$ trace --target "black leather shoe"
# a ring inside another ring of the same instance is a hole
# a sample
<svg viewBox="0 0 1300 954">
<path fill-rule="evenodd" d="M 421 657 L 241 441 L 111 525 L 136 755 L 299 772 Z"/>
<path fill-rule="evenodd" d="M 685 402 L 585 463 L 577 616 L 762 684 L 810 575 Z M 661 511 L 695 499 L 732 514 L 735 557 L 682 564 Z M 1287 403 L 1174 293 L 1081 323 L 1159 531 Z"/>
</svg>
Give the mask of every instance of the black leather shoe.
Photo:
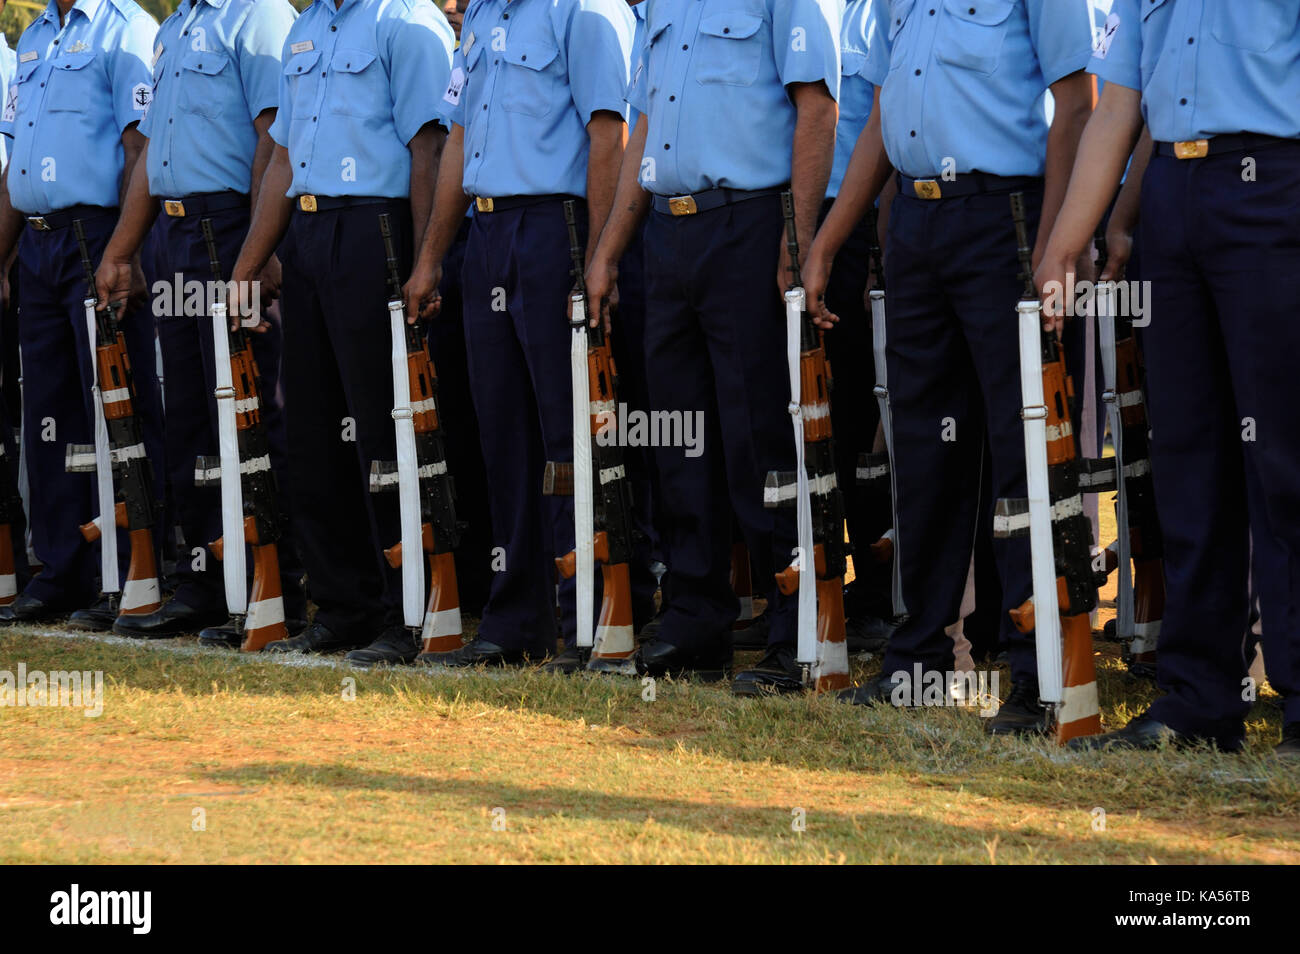
<svg viewBox="0 0 1300 954">
<path fill-rule="evenodd" d="M 766 651 L 769 639 L 771 626 L 769 615 L 765 612 L 753 619 L 747 627 L 733 631 L 732 638 L 733 649 L 747 651 Z"/>
<path fill-rule="evenodd" d="M 1300 721 L 1284 725 L 1281 742 L 1274 749 L 1275 755 L 1282 758 L 1293 759 L 1300 758 Z"/>
<path fill-rule="evenodd" d="M 66 615 L 66 611 L 61 610 L 54 605 L 25 594 L 19 594 L 7 608 L 8 612 L 0 616 L 0 623 L 33 623 L 57 620 Z"/>
<path fill-rule="evenodd" d="M 242 629 L 237 628 L 233 620 L 227 620 L 224 624 L 203 629 L 198 635 L 198 645 L 209 648 L 238 649 L 243 645 L 244 633 Z M 298 636 L 308 626 L 305 619 L 285 619 L 285 625 L 289 637 Z"/>
<path fill-rule="evenodd" d="M 840 691 L 837 695 L 837 700 L 849 704 L 867 706 L 895 706 L 894 694 L 895 690 L 895 684 L 892 678 L 882 676 L 869 681 L 864 684 Z"/>
<path fill-rule="evenodd" d="M 731 685 L 732 693 L 739 696 L 754 696 L 802 692 L 806 689 L 802 677 L 802 667 L 796 664 L 794 649 L 786 645 L 779 645 L 770 649 L 754 667 L 737 674 Z"/>
<path fill-rule="evenodd" d="M 1039 701 L 1039 687 L 1036 680 L 1024 680 L 1013 684 L 1007 700 L 1001 704 L 996 715 L 986 720 L 985 729 L 990 735 L 1040 735 L 1048 732 L 1048 712 Z"/>
<path fill-rule="evenodd" d="M 1175 747 L 1185 747 L 1205 742 L 1216 745 L 1221 751 L 1230 752 L 1238 751 L 1242 747 L 1243 737 L 1218 737 L 1198 736 L 1181 733 L 1151 717 L 1148 712 L 1135 717 L 1122 729 L 1097 736 L 1089 736 L 1072 739 L 1067 743 L 1069 748 L 1077 751 L 1103 749 L 1156 750 L 1166 746 Z"/>
<path fill-rule="evenodd" d="M 153 613 L 138 615 L 119 615 L 112 625 L 112 631 L 119 636 L 149 639 L 168 638 L 196 633 L 209 626 L 218 625 L 229 618 L 224 610 L 199 611 L 173 598 Z"/>
<path fill-rule="evenodd" d="M 725 647 L 709 651 L 701 652 L 681 648 L 657 637 L 644 642 L 638 649 L 635 656 L 637 674 L 656 677 L 671 676 L 675 677 L 688 676 L 707 682 L 718 681 L 727 677 L 731 666 L 731 650 Z"/>
<path fill-rule="evenodd" d="M 115 594 L 111 596 L 102 594 L 91 606 L 73 612 L 69 617 L 66 624 L 70 629 L 93 632 L 110 632 L 119 614 L 119 595 Z"/>
<path fill-rule="evenodd" d="M 387 629 L 373 642 L 366 647 L 349 652 L 344 659 L 354 668 L 365 669 L 377 666 L 409 665 L 414 662 L 423 645 L 422 632 L 413 633 L 404 626 L 392 626 Z"/>
<path fill-rule="evenodd" d="M 889 638 L 898 627 L 901 618 L 884 619 L 875 617 L 863 616 L 847 620 L 845 625 L 847 650 L 851 655 L 866 654 L 880 654 L 884 652 Z"/>
<path fill-rule="evenodd" d="M 329 654 L 361 648 L 367 641 L 341 636 L 319 623 L 313 623 L 298 636 L 269 643 L 263 651 L 271 653 Z"/>
<path fill-rule="evenodd" d="M 497 666 L 522 665 L 532 661 L 526 650 L 502 647 L 477 636 L 468 643 L 453 651 L 434 653 L 420 653 L 415 662 L 420 665 L 462 668 L 478 665 Z"/>
<path fill-rule="evenodd" d="M 568 675 L 585 669 L 590 657 L 590 650 L 581 650 L 576 645 L 568 647 L 558 655 L 550 658 L 539 668 L 544 672 Z"/>
</svg>

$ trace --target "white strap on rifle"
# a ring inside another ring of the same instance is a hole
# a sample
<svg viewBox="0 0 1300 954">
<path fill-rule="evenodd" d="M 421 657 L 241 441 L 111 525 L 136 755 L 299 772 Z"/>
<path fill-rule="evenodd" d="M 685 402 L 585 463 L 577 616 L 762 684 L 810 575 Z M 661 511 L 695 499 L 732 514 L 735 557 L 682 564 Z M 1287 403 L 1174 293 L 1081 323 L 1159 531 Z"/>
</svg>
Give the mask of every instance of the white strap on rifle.
<svg viewBox="0 0 1300 954">
<path fill-rule="evenodd" d="M 571 331 L 571 364 L 573 449 L 575 550 L 576 564 L 576 637 L 578 646 L 585 649 L 594 646 L 594 569 L 594 498 L 591 436 L 587 317 L 585 295 L 575 293 L 571 297 L 572 316 Z"/>
<path fill-rule="evenodd" d="M 391 356 L 394 400 L 391 415 L 395 425 L 402 554 L 401 564 L 403 619 L 407 629 L 418 630 L 422 628 L 425 614 L 424 593 L 424 568 L 418 470 L 413 414 L 410 399 L 410 385 L 405 327 L 406 321 L 403 303 L 399 300 L 390 300 L 388 304 L 392 344 Z"/>
<path fill-rule="evenodd" d="M 1024 434 L 1025 444 L 1036 648 L 1040 701 L 1060 705 L 1064 701 L 1062 641 L 1057 594 L 1057 575 L 1055 566 L 1047 456 L 1046 408 L 1042 380 L 1042 326 L 1041 303 L 1036 300 L 1017 303 Z"/>
<path fill-rule="evenodd" d="M 115 594 L 120 592 L 115 511 L 115 500 L 108 429 L 105 417 L 98 370 L 96 304 L 92 297 L 84 301 L 92 381 L 92 398 L 94 418 L 97 499 L 99 507 L 102 593 Z"/>
<path fill-rule="evenodd" d="M 236 414 L 236 394 L 233 384 L 230 360 L 227 303 L 218 296 L 210 305 L 214 350 L 219 456 L 221 467 L 220 487 L 222 514 L 222 567 L 227 610 L 232 615 L 245 615 L 248 609 L 241 470 L 239 456 Z"/>
<path fill-rule="evenodd" d="M 887 334 L 886 327 L 885 292 L 874 288 L 869 294 L 871 304 L 873 348 L 875 375 L 875 388 L 879 409 L 881 428 L 889 461 L 889 470 L 893 527 L 894 554 L 891 571 L 891 594 L 894 613 L 899 616 L 907 612 L 903 598 L 901 578 L 901 564 L 898 545 L 897 471 L 894 450 L 891 407 L 888 386 L 886 351 Z"/>
<path fill-rule="evenodd" d="M 1132 639 L 1135 633 L 1135 613 L 1133 583 L 1131 573 L 1131 554 L 1127 492 L 1125 480 L 1127 473 L 1124 456 L 1122 411 L 1118 391 L 1118 376 L 1116 342 L 1115 287 L 1112 281 L 1097 284 L 1095 295 L 1104 385 L 1103 396 L 1114 448 L 1116 474 L 1117 558 L 1118 563 L 1116 637 L 1122 640 Z"/>
<path fill-rule="evenodd" d="M 805 463 L 804 433 L 801 402 L 801 332 L 802 316 L 805 306 L 805 291 L 801 286 L 786 291 L 787 357 L 791 395 L 788 409 L 791 416 L 796 455 L 796 508 L 797 544 L 795 559 L 799 573 L 796 662 L 809 666 L 809 672 L 817 662 L 817 619 L 814 547 L 809 483 Z"/>
</svg>

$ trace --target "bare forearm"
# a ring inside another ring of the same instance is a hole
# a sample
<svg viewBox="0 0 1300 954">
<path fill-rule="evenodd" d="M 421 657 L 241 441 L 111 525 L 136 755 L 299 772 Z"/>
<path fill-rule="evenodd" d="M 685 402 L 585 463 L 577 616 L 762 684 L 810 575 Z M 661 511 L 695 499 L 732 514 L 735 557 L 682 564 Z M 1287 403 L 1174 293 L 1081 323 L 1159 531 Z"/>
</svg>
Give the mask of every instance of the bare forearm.
<svg viewBox="0 0 1300 954">
<path fill-rule="evenodd" d="M 867 124 L 858 138 L 843 180 L 834 203 L 819 231 L 817 241 L 825 246 L 827 257 L 833 258 L 885 188 L 893 169 L 883 144 L 879 103 L 879 90 L 876 89 L 874 106 Z"/>
<path fill-rule="evenodd" d="M 128 261 L 137 255 L 158 214 L 158 202 L 149 192 L 147 169 L 147 147 L 147 143 L 134 163 L 133 170 L 124 196 L 118 221 L 102 258 L 108 261 Z"/>
<path fill-rule="evenodd" d="M 820 83 L 799 88 L 796 98 L 797 114 L 791 161 L 791 190 L 795 212 L 796 229 L 802 254 L 806 255 L 815 234 L 830 175 L 834 151 L 835 129 L 838 113 L 835 101 Z"/>
<path fill-rule="evenodd" d="M 454 126 L 444 145 L 438 165 L 437 183 L 431 210 L 418 247 L 417 261 L 427 267 L 432 267 L 442 262 L 455 238 L 469 206 L 469 197 L 463 192 L 463 127 Z"/>
<path fill-rule="evenodd" d="M 592 243 L 606 260 L 616 262 L 621 258 L 649 211 L 652 196 L 640 186 L 639 175 L 647 132 L 647 120 L 642 114 L 633 130 L 619 167 L 616 190 L 611 201 L 611 208 L 600 234 L 598 243 Z"/>
<path fill-rule="evenodd" d="M 124 207 L 126 202 L 132 179 L 139 160 L 143 153 L 147 140 L 138 130 L 136 125 L 132 124 L 122 133 L 122 139 L 124 150 L 124 159 L 123 170 L 119 185 L 119 208 Z"/>
<path fill-rule="evenodd" d="M 1121 188 L 1111 215 L 1111 223 L 1126 232 L 1131 233 L 1136 225 L 1139 217 L 1142 180 L 1153 151 L 1153 144 L 1149 130 L 1144 126 L 1137 145 L 1133 152 L 1127 171 L 1127 176 Z"/>
<path fill-rule="evenodd" d="M 618 186 L 626 136 L 626 126 L 621 117 L 611 113 L 597 113 L 589 123 L 590 147 L 586 185 L 588 211 L 589 235 L 594 238 L 600 235 L 610 214 Z M 587 260 L 593 254 L 596 242 L 588 241 Z"/>
<path fill-rule="evenodd" d="M 261 187 L 266 170 L 274 153 L 275 143 L 268 132 L 276 115 L 276 110 L 272 108 L 263 111 L 254 120 L 254 127 L 257 133 L 257 141 L 252 163 L 249 194 L 251 210 L 255 210 L 260 196 Z"/>
<path fill-rule="evenodd" d="M 249 230 L 235 267 L 238 272 L 254 275 L 259 273 L 271 257 L 287 230 L 292 210 L 292 200 L 285 196 L 292 183 L 292 173 L 286 149 L 277 145 L 268 164 L 260 187 L 258 201 L 253 213 Z"/>
<path fill-rule="evenodd" d="M 1091 116 L 1091 76 L 1081 72 L 1062 79 L 1052 87 L 1055 99 L 1055 111 L 1047 142 L 1043 204 L 1033 255 L 1033 263 L 1038 264 L 1065 197 L 1083 133 Z"/>
<path fill-rule="evenodd" d="M 413 230 L 413 248 L 419 248 L 432 211 L 439 167 L 447 136 L 445 130 L 435 122 L 424 126 L 410 142 L 411 166 L 409 190 Z"/>
<path fill-rule="evenodd" d="M 22 213 L 16 210 L 12 206 L 7 186 L 7 169 L 0 188 L 0 258 L 8 263 L 13 255 L 20 234 L 26 221 Z"/>
</svg>

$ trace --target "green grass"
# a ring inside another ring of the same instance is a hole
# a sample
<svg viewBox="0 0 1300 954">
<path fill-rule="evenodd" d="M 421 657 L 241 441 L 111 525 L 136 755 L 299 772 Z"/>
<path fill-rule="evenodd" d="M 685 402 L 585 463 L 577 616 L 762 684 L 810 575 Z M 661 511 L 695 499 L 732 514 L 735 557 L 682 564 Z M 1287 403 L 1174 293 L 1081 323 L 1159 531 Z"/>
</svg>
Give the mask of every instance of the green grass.
<svg viewBox="0 0 1300 954">
<path fill-rule="evenodd" d="M 286 666 L 260 658 L 191 649 L 187 639 L 146 645 L 50 635 L 19 627 L 0 631 L 0 670 L 103 670 L 107 684 L 102 717 L 56 708 L 0 708 L 0 862 L 888 862 L 1292 862 L 1300 860 L 1300 768 L 1279 763 L 1268 752 L 1279 731 L 1276 697 L 1266 694 L 1252 714 L 1248 753 L 1072 754 L 1050 744 L 989 739 L 973 710 L 880 711 L 844 706 L 826 697 L 737 701 L 723 687 L 661 681 L 649 703 L 638 680 L 551 676 L 535 671 L 440 673 L 409 671 L 358 673 L 335 666 Z M 1108 649 L 1098 657 L 1104 718 L 1120 725 L 1156 693 L 1153 687 L 1131 680 Z M 1105 831 L 1092 827 L 1095 808 L 1105 809 Z M 795 811 L 802 810 L 807 830 L 792 830 Z M 346 678 L 355 679 L 355 699 L 343 698 Z"/>
</svg>

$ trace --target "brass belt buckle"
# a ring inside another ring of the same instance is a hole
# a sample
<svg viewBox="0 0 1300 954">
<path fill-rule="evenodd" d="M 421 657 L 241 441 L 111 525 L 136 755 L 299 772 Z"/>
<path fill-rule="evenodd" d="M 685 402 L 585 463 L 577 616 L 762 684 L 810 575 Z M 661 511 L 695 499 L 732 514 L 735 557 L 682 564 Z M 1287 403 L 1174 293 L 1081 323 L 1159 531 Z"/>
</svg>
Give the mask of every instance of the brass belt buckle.
<svg viewBox="0 0 1300 954">
<path fill-rule="evenodd" d="M 670 213 L 674 216 L 692 215 L 697 213 L 698 209 L 696 201 L 694 197 L 690 195 L 670 197 L 668 201 Z"/>
<path fill-rule="evenodd" d="M 928 200 L 935 200 L 942 197 L 941 188 L 937 180 L 929 179 L 922 180 L 918 179 L 912 182 L 914 192 L 917 198 Z"/>
<path fill-rule="evenodd" d="M 50 227 L 44 216 L 34 216 L 28 218 L 29 225 L 38 231 L 49 231 Z"/>
<path fill-rule="evenodd" d="M 299 196 L 298 203 L 300 210 L 306 212 L 314 212 L 318 211 L 317 197 L 310 194 L 304 194 Z"/>
<path fill-rule="evenodd" d="M 167 215 L 173 217 L 185 217 L 186 211 L 182 200 L 164 200 L 164 208 Z"/>
<path fill-rule="evenodd" d="M 475 203 L 476 211 L 483 213 L 492 213 L 494 210 L 494 199 L 490 197 L 475 197 Z"/>
<path fill-rule="evenodd" d="M 1176 158 L 1183 160 L 1199 158 L 1205 158 L 1208 154 L 1208 139 L 1200 139 L 1192 141 L 1182 141 L 1174 143 L 1174 151 Z"/>
</svg>

